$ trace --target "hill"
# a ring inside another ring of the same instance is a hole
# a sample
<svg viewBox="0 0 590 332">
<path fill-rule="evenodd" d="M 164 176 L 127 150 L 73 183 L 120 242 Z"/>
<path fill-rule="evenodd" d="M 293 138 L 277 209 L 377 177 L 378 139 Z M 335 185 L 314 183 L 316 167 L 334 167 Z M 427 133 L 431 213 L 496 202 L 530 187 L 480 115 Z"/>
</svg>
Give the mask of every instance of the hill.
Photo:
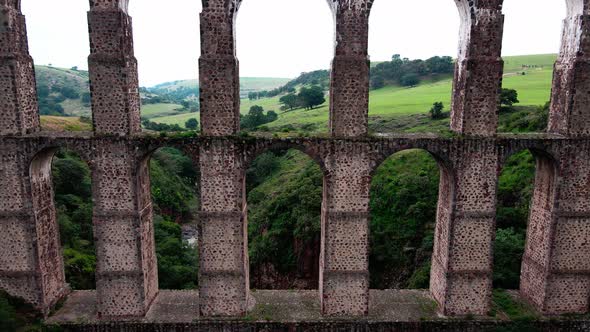
<svg viewBox="0 0 590 332">
<path fill-rule="evenodd" d="M 452 76 L 435 80 L 424 80 L 416 86 L 408 87 L 402 87 L 398 85 L 388 85 L 382 88 L 370 90 L 369 120 L 370 130 L 374 132 L 381 132 L 389 128 L 399 128 L 401 123 L 412 122 L 417 124 L 415 120 L 426 115 L 434 102 L 442 101 L 448 111 L 450 107 L 452 87 Z M 520 106 L 539 106 L 545 104 L 550 98 L 553 65 L 556 59 L 556 54 L 544 54 L 540 55 L 510 56 L 504 58 L 505 64 L 503 87 L 517 90 L 519 94 Z M 275 110 L 279 116 L 277 120 L 265 125 L 270 132 L 286 132 L 301 131 L 307 133 L 326 133 L 329 113 L 329 101 L 320 107 L 312 110 L 299 109 L 291 111 L 280 111 L 281 107 L 279 100 L 281 95 L 270 98 L 262 98 L 257 100 L 241 99 L 241 112 L 246 113 L 252 105 L 262 106 L 266 110 Z M 405 124 L 401 127 L 411 130 Z M 413 120 L 408 118 L 413 115 Z"/>
<path fill-rule="evenodd" d="M 240 77 L 240 94 L 241 98 L 246 98 L 249 93 L 255 91 L 270 90 L 285 84 L 291 80 L 290 78 L 276 78 Z M 182 80 L 163 83 L 147 89 L 149 92 L 162 95 L 163 94 L 171 94 L 192 91 L 187 96 L 197 97 L 198 87 L 198 80 L 194 79 L 192 80 Z"/>
<path fill-rule="evenodd" d="M 371 132 L 387 132 L 393 130 L 416 131 L 424 129 L 421 124 L 433 102 L 442 101 L 447 111 L 450 107 L 452 84 L 452 77 L 448 77 L 425 79 L 416 86 L 404 87 L 397 85 L 387 85 L 382 88 L 370 90 L 369 122 Z M 556 58 L 555 54 L 512 56 L 504 58 L 505 63 L 503 87 L 517 90 L 519 94 L 520 106 L 535 106 L 542 105 L 549 100 L 553 65 Z M 320 134 L 326 132 L 329 112 L 329 102 L 312 110 L 297 109 L 292 111 L 281 111 L 280 98 L 284 92 L 273 97 L 256 99 L 242 98 L 240 110 L 245 115 L 253 105 L 262 106 L 266 111 L 272 110 L 278 113 L 278 119 L 265 125 L 271 132 L 299 132 Z M 37 66 L 37 79 L 41 87 L 45 84 L 52 92 L 55 87 L 66 86 L 82 95 L 87 89 L 88 75 L 85 71 Z M 158 123 L 183 125 L 190 118 L 199 119 L 199 114 L 194 113 L 195 109 L 182 104 L 181 101 L 167 102 L 162 103 L 144 104 L 142 108 L 142 118 Z M 269 91 L 286 87 L 285 92 L 314 82 L 300 78 L 292 80 L 277 78 L 242 78 L 242 96 L 246 90 Z M 188 89 L 192 92 L 197 91 L 197 80 L 185 80 L 161 84 L 148 90 L 152 96 L 161 97 L 167 93 Z M 81 97 L 77 99 L 65 99 L 60 103 L 64 109 L 64 115 L 90 115 L 89 108 L 84 105 Z M 318 84 L 325 86 L 324 74 Z M 50 95 L 62 94 L 59 90 Z M 147 90 L 142 90 L 143 97 Z M 415 124 L 415 128 L 408 124 Z"/>
<path fill-rule="evenodd" d="M 89 75 L 87 71 L 78 70 L 76 67 L 69 69 L 44 66 L 35 66 L 35 70 L 37 87 L 37 93 L 39 100 L 40 111 L 42 115 L 69 116 L 90 116 L 90 104 Z"/>
</svg>

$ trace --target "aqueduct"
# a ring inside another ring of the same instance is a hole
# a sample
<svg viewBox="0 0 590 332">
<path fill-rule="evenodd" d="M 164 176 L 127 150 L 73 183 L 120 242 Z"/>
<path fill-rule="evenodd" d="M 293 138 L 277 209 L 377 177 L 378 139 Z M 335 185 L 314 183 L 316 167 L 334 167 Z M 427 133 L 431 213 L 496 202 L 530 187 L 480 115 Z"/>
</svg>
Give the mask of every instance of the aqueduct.
<svg viewBox="0 0 590 332">
<path fill-rule="evenodd" d="M 88 15 L 91 51 L 89 65 L 94 132 L 81 134 L 41 132 L 35 90 L 35 75 L 19 0 L 1 0 L 0 5 L 0 157 L 0 288 L 35 305 L 45 313 L 70 292 L 65 282 L 49 165 L 55 149 L 65 147 L 77 152 L 90 166 L 92 175 L 97 266 L 96 304 L 98 317 L 105 321 L 144 316 L 161 293 L 158 288 L 147 156 L 158 147 L 173 145 L 192 157 L 201 174 L 198 313 L 203 316 L 241 316 L 247 312 L 250 301 L 246 224 L 245 167 L 261 152 L 278 147 L 298 147 L 320 163 L 325 172 L 323 201 L 319 293 L 322 314 L 329 316 L 364 316 L 369 312 L 368 253 L 369 188 L 372 171 L 387 157 L 401 150 L 419 148 L 429 151 L 444 165 L 441 178 L 429 293 L 445 315 L 487 314 L 491 307 L 493 246 L 498 174 L 508 156 L 527 148 L 537 155 L 537 172 L 521 278 L 520 295 L 545 314 L 588 313 L 590 296 L 590 33 L 590 0 L 567 0 L 568 14 L 564 22 L 562 47 L 555 67 L 548 133 L 517 135 L 497 133 L 499 89 L 504 65 L 500 55 L 503 27 L 502 0 L 455 0 L 462 17 L 460 45 L 454 77 L 451 127 L 456 136 L 404 135 L 380 138 L 368 136 L 369 65 L 367 52 L 368 20 L 373 0 L 328 0 L 335 17 L 336 39 L 331 75 L 329 138 L 268 139 L 239 137 L 239 96 L 238 63 L 235 52 L 234 24 L 241 0 L 205 0 L 201 16 L 201 55 L 199 62 L 202 134 L 196 138 L 162 138 L 141 134 L 137 66 L 133 51 L 132 24 L 125 0 L 91 0 Z"/>
</svg>

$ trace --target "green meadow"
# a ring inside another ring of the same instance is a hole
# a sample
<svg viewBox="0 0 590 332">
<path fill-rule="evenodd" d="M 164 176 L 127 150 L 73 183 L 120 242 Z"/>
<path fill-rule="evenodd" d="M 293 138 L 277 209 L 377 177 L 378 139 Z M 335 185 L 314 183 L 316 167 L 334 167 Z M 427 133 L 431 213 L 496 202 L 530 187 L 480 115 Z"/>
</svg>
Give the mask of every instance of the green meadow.
<svg viewBox="0 0 590 332">
<path fill-rule="evenodd" d="M 383 88 L 370 91 L 369 117 L 387 121 L 402 116 L 417 114 L 426 114 L 434 102 L 442 101 L 447 112 L 450 108 L 452 85 L 452 78 L 448 77 L 437 81 L 425 81 L 414 87 L 387 86 Z M 505 64 L 503 83 L 504 88 L 517 89 L 521 106 L 542 105 L 549 101 L 553 66 L 557 55 L 551 54 L 542 55 L 510 56 L 504 58 Z M 329 108 L 328 101 L 321 107 L 311 110 L 298 109 L 291 111 L 280 111 L 279 95 L 277 97 L 254 100 L 242 99 L 240 109 L 242 114 L 247 113 L 251 106 L 256 105 L 262 106 L 266 110 L 273 110 L 279 114 L 279 118 L 275 121 L 266 125 L 271 131 L 287 126 L 299 126 L 312 125 L 314 131 L 325 131 L 327 127 Z M 169 124 L 178 124 L 184 127 L 184 122 L 196 114 L 181 114 L 177 115 L 161 114 L 162 116 L 155 116 L 150 119 L 151 121 Z M 149 109 L 142 110 L 142 116 L 158 115 L 158 111 Z M 329 96 L 325 98 L 329 101 Z"/>
</svg>

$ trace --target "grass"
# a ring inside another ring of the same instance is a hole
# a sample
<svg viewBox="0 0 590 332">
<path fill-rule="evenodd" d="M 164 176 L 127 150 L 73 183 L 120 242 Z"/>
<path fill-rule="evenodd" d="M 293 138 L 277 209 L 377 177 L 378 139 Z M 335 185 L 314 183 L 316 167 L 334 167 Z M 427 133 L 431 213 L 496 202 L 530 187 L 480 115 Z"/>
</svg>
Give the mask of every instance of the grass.
<svg viewBox="0 0 590 332">
<path fill-rule="evenodd" d="M 418 132 L 432 129 L 433 123 L 426 115 L 434 102 L 442 101 L 447 112 L 450 108 L 452 85 L 452 77 L 436 81 L 425 81 L 415 87 L 407 88 L 396 86 L 390 86 L 370 91 L 369 120 L 371 132 L 389 132 L 393 131 Z M 555 54 L 532 55 L 504 57 L 505 66 L 504 70 L 503 87 L 517 90 L 519 94 L 520 106 L 535 106 L 544 104 L 550 99 L 550 94 L 553 64 L 556 58 Z M 279 114 L 279 119 L 266 125 L 269 131 L 276 132 L 298 130 L 316 134 L 327 132 L 329 113 L 329 102 L 313 110 L 280 111 L 280 96 L 251 101 L 246 98 L 241 100 L 240 112 L 245 115 L 253 104 L 261 106 L 266 110 L 273 110 Z M 175 110 L 182 106 L 174 104 L 154 104 L 142 106 L 142 117 L 159 123 L 184 125 L 189 118 L 199 118 L 199 113 L 179 113 Z M 273 88 L 285 83 L 289 79 L 273 78 L 241 78 L 242 89 L 252 89 Z M 196 86 L 197 82 L 188 80 L 171 83 L 167 88 L 172 89 L 176 86 Z M 448 127 L 448 119 L 436 121 L 435 126 L 443 131 Z"/>
<path fill-rule="evenodd" d="M 452 76 L 438 81 L 426 81 L 414 87 L 387 86 L 383 88 L 370 91 L 369 116 L 373 131 L 382 131 L 388 128 L 393 128 L 398 119 L 416 115 L 423 116 L 416 119 L 416 128 L 405 128 L 404 131 L 417 132 L 425 128 L 420 124 L 434 102 L 442 101 L 448 112 L 450 108 L 452 88 Z M 503 88 L 516 89 L 519 94 L 520 106 L 534 106 L 546 104 L 550 97 L 553 64 L 557 56 L 553 54 L 543 54 L 541 55 L 514 56 L 504 57 L 505 65 L 503 83 Z M 251 101 L 246 99 L 241 101 L 240 111 L 245 114 L 251 106 L 256 105 L 262 106 L 266 110 L 273 110 L 278 111 L 279 117 L 275 122 L 265 125 L 273 132 L 290 126 L 295 127 L 312 126 L 315 132 L 327 132 L 329 113 L 329 106 L 328 102 L 316 109 L 310 110 L 280 111 L 279 96 L 271 98 L 267 98 Z M 440 122 L 441 126 L 448 124 L 448 119 Z M 430 123 L 425 127 L 431 127 Z"/>
<path fill-rule="evenodd" d="M 144 119 L 150 119 L 158 117 L 161 117 L 179 114 L 178 110 L 182 109 L 182 105 L 176 104 L 167 104 L 161 103 L 159 104 L 150 104 L 142 105 L 141 110 L 141 117 Z"/>
<path fill-rule="evenodd" d="M 41 116 L 41 126 L 43 130 L 48 131 L 56 131 L 60 132 L 67 131 L 92 131 L 92 125 L 86 122 L 82 122 L 80 117 L 72 117 L 50 116 Z"/>
<path fill-rule="evenodd" d="M 198 120 L 200 120 L 200 114 L 198 113 L 184 113 L 180 114 L 161 117 L 151 118 L 150 121 L 158 123 L 161 123 L 171 125 L 177 124 L 182 127 L 186 126 L 185 125 L 185 122 L 189 120 L 190 118 L 194 118 Z"/>
<path fill-rule="evenodd" d="M 530 305 L 517 301 L 515 296 L 511 295 L 508 291 L 501 289 L 494 289 L 492 297 L 493 301 L 491 316 L 501 316 L 498 318 L 507 318 L 514 321 L 524 321 L 536 319 L 539 315 Z"/>
</svg>

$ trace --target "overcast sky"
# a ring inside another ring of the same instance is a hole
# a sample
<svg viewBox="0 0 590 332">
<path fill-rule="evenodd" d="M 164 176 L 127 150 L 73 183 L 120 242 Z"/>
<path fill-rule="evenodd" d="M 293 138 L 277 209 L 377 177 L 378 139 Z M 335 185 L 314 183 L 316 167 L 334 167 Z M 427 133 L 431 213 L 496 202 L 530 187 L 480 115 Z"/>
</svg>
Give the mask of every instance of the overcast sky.
<svg viewBox="0 0 590 332">
<path fill-rule="evenodd" d="M 243 0 L 237 20 L 237 49 L 241 76 L 258 77 L 295 77 L 301 72 L 328 68 L 332 57 L 334 32 L 332 16 L 326 0 Z M 141 85 L 149 86 L 168 81 L 195 78 L 198 73 L 199 42 L 198 15 L 201 9 L 201 0 L 130 0 L 130 12 L 134 21 L 135 54 L 138 59 Z M 453 0 L 376 0 L 371 14 L 369 51 L 372 60 L 386 60 L 396 53 L 408 58 L 427 58 L 434 55 L 456 56 L 459 16 Z M 88 0 L 22 0 L 23 11 L 27 18 L 30 51 L 37 64 L 87 69 L 88 43 L 86 13 L 88 9 Z M 556 53 L 559 48 L 562 21 L 565 16 L 565 0 L 504 0 L 505 25 L 503 55 Z"/>
</svg>

